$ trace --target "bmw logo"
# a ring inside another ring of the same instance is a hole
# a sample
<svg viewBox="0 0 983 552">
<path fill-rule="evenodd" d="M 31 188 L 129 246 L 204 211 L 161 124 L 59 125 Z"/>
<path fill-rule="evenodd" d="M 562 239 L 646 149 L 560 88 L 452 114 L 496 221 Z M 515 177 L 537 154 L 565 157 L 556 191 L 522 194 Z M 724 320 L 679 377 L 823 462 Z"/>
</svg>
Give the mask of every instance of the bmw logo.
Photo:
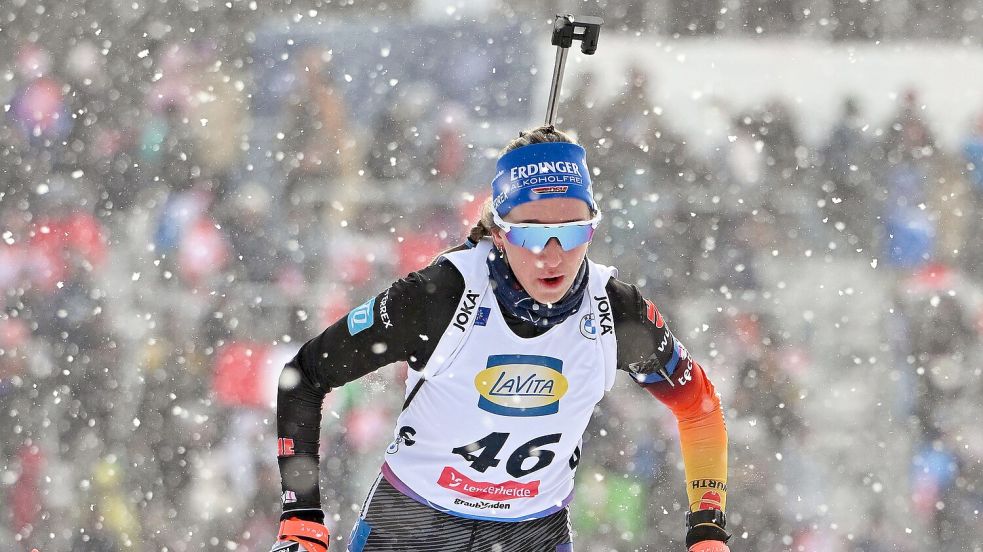
<svg viewBox="0 0 983 552">
<path fill-rule="evenodd" d="M 593 314 L 585 314 L 580 321 L 580 330 L 583 336 L 588 339 L 596 339 L 598 331 L 598 329 L 595 323 Z"/>
</svg>

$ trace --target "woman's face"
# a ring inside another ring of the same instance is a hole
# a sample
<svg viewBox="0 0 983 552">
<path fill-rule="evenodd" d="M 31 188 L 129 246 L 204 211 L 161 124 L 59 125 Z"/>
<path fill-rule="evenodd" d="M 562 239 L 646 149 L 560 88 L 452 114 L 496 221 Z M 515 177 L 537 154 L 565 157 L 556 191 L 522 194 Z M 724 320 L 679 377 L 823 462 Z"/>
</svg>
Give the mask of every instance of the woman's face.
<svg viewBox="0 0 983 552">
<path fill-rule="evenodd" d="M 549 304 L 558 302 L 569 290 L 586 255 L 588 244 L 584 244 L 565 252 L 556 238 L 551 239 L 542 251 L 535 253 L 530 249 L 510 243 L 501 230 L 496 228 L 492 231 L 496 247 L 505 251 L 505 256 L 519 282 L 532 298 L 541 303 Z M 592 217 L 588 205 L 582 200 L 570 198 L 551 198 L 524 203 L 513 208 L 504 218 L 505 222 L 522 223 L 557 223 L 588 220 Z"/>
</svg>

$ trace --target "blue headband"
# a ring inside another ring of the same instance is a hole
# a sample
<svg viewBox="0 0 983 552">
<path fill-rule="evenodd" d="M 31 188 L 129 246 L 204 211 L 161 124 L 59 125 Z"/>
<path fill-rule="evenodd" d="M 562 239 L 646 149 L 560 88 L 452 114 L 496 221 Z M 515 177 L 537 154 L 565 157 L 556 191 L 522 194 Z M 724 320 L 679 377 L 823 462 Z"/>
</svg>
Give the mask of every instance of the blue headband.
<svg viewBox="0 0 983 552">
<path fill-rule="evenodd" d="M 593 197 L 590 176 L 585 160 L 586 153 L 583 147 L 576 144 L 561 142 L 549 142 L 523 146 L 505 154 L 497 161 L 497 174 L 492 183 L 493 206 L 501 217 L 518 205 L 539 199 L 560 198 L 575 198 L 586 202 L 595 213 L 598 209 Z"/>
</svg>

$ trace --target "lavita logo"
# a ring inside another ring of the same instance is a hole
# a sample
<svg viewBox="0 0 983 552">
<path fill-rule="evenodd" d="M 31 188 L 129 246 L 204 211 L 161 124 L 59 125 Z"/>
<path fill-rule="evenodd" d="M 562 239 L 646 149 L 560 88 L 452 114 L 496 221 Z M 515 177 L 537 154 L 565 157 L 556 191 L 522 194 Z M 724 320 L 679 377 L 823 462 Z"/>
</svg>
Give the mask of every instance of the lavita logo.
<svg viewBox="0 0 983 552">
<path fill-rule="evenodd" d="M 559 411 L 559 402 L 569 389 L 569 382 L 562 373 L 563 361 L 552 357 L 533 355 L 512 354 L 510 355 L 491 355 L 488 359 L 487 368 L 479 372 L 475 377 L 474 384 L 479 394 L 478 407 L 485 411 L 500 415 L 525 417 L 555 414 Z"/>
<path fill-rule="evenodd" d="M 463 332 L 466 326 L 469 322 L 475 310 L 477 299 L 479 295 L 468 289 L 456 314 L 453 323 L 454 326 Z"/>
<path fill-rule="evenodd" d="M 599 314 L 599 318 L 598 322 L 601 329 L 601 334 L 606 335 L 613 331 L 613 322 L 611 310 L 607 296 L 597 296 L 593 298 L 597 303 L 597 310 Z"/>
<path fill-rule="evenodd" d="M 503 371 L 499 375 L 489 391 L 489 395 L 508 397 L 516 396 L 537 397 L 554 397 L 555 380 L 551 378 L 541 377 L 535 373 L 527 374 L 524 379 L 522 374 L 510 375 Z"/>
</svg>

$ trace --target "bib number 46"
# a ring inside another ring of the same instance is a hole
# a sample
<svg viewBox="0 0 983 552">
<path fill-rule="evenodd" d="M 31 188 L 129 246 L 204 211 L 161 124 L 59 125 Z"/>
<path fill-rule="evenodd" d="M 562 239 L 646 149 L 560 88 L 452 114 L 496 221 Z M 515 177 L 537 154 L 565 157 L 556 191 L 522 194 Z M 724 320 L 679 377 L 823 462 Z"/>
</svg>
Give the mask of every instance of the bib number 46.
<svg viewBox="0 0 983 552">
<path fill-rule="evenodd" d="M 558 433 L 537 437 L 516 448 L 508 458 L 506 464 L 506 470 L 508 474 L 516 478 L 524 476 L 539 470 L 549 465 L 555 459 L 555 453 L 550 450 L 540 448 L 548 445 L 558 443 L 562 435 Z M 471 468 L 483 474 L 489 467 L 497 467 L 500 463 L 499 454 L 505 445 L 510 433 L 494 432 L 472 443 L 454 448 L 451 452 L 461 456 L 469 463 Z M 523 466 L 529 458 L 535 458 L 534 464 L 528 467 Z"/>
</svg>

